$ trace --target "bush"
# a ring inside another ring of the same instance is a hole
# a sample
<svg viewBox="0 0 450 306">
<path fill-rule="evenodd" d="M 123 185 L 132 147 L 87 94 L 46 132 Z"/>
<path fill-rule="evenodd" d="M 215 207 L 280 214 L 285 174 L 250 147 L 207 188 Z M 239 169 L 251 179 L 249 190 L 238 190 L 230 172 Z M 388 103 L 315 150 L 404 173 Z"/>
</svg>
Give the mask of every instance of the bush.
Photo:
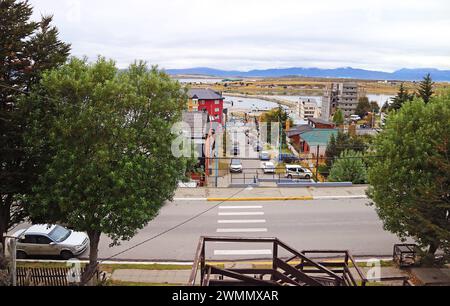
<svg viewBox="0 0 450 306">
<path fill-rule="evenodd" d="M 329 180 L 333 182 L 351 182 L 355 184 L 362 184 L 366 183 L 367 174 L 366 167 L 363 160 L 363 156 L 361 152 L 350 151 L 344 151 L 340 156 L 340 157 L 333 165 L 330 172 Z"/>
</svg>

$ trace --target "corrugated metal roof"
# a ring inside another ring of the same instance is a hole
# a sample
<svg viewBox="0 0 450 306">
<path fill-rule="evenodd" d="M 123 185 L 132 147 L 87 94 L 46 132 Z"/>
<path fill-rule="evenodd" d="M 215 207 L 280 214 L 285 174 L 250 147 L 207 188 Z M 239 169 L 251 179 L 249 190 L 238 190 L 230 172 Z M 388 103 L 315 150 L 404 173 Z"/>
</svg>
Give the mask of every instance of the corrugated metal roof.
<svg viewBox="0 0 450 306">
<path fill-rule="evenodd" d="M 313 130 L 313 129 L 311 126 L 307 125 L 299 125 L 294 127 L 290 130 L 286 132 L 286 133 L 288 137 L 292 137 L 296 135 L 299 135 L 305 132 Z"/>
<path fill-rule="evenodd" d="M 333 135 L 337 136 L 338 132 L 338 130 L 334 129 L 313 129 L 315 130 L 305 132 L 305 133 L 301 134 L 301 139 L 305 141 L 310 146 L 315 146 L 319 145 L 323 146 L 327 145 L 331 135 Z"/>
<path fill-rule="evenodd" d="M 219 100 L 224 99 L 221 94 L 213 90 L 209 89 L 190 89 L 189 88 L 188 93 L 189 98 L 193 99 L 206 100 Z"/>
</svg>

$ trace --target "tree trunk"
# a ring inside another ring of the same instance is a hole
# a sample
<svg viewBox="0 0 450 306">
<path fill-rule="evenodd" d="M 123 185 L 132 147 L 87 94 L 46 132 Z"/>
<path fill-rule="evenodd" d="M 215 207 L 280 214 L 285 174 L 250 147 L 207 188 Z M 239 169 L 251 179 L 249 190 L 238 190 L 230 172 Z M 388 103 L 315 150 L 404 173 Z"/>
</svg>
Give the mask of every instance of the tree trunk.
<svg viewBox="0 0 450 306">
<path fill-rule="evenodd" d="M 3 252 L 0 252 L 0 258 L 4 258 L 6 248 L 5 241 L 6 240 L 4 236 L 7 233 L 9 225 L 10 219 L 10 211 L 11 203 L 10 196 L 6 196 L 3 200 L 3 195 L 1 199 L 0 197 L 0 242 L 3 247 Z"/>
<path fill-rule="evenodd" d="M 96 231 L 87 231 L 90 240 L 89 263 L 86 268 L 81 277 L 81 285 L 87 285 L 87 284 L 92 278 L 94 276 L 97 269 L 98 263 L 98 247 L 100 239 L 101 233 L 102 232 Z"/>
<path fill-rule="evenodd" d="M 433 258 L 435 254 L 439 247 L 440 243 L 435 241 L 431 243 L 430 242 L 429 251 L 428 249 L 428 254 L 429 256 L 433 256 Z"/>
</svg>

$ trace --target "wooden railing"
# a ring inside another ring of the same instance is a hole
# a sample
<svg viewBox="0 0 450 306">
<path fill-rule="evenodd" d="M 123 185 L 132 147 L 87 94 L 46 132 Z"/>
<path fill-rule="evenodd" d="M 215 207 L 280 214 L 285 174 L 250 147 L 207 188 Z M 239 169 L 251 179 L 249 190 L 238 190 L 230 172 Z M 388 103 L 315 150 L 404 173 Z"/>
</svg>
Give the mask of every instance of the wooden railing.
<svg viewBox="0 0 450 306">
<path fill-rule="evenodd" d="M 84 268 L 77 271 L 70 268 L 33 268 L 19 267 L 16 269 L 17 281 L 17 286 L 76 286 L 80 284 L 76 282 L 72 282 L 72 281 L 80 278 L 84 270 Z M 98 281 L 99 277 L 99 271 L 97 271 L 94 276 Z"/>
</svg>

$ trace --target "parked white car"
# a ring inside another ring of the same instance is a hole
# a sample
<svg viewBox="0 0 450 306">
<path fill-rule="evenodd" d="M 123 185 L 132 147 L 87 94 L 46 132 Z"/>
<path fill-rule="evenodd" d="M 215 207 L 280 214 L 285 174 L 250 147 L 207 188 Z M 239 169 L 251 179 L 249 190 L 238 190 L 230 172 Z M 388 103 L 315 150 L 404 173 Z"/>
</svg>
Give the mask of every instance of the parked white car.
<svg viewBox="0 0 450 306">
<path fill-rule="evenodd" d="M 86 250 L 89 245 L 89 239 L 86 233 L 76 232 L 65 228 L 59 225 L 33 225 L 27 229 L 23 229 L 16 232 L 13 236 L 18 237 L 17 248 L 17 258 L 22 259 L 26 258 L 29 256 L 60 256 L 64 259 L 67 260 L 82 254 Z"/>
<path fill-rule="evenodd" d="M 241 160 L 237 159 L 232 159 L 230 164 L 230 168 L 229 168 L 231 173 L 242 173 L 243 169 L 242 163 Z"/>
<path fill-rule="evenodd" d="M 267 174 L 271 174 L 275 173 L 275 166 L 273 162 L 263 162 L 261 165 L 261 167 L 264 173 Z"/>
<path fill-rule="evenodd" d="M 286 178 L 293 179 L 311 179 L 313 176 L 312 172 L 308 169 L 302 167 L 298 165 L 286 165 Z"/>
</svg>

